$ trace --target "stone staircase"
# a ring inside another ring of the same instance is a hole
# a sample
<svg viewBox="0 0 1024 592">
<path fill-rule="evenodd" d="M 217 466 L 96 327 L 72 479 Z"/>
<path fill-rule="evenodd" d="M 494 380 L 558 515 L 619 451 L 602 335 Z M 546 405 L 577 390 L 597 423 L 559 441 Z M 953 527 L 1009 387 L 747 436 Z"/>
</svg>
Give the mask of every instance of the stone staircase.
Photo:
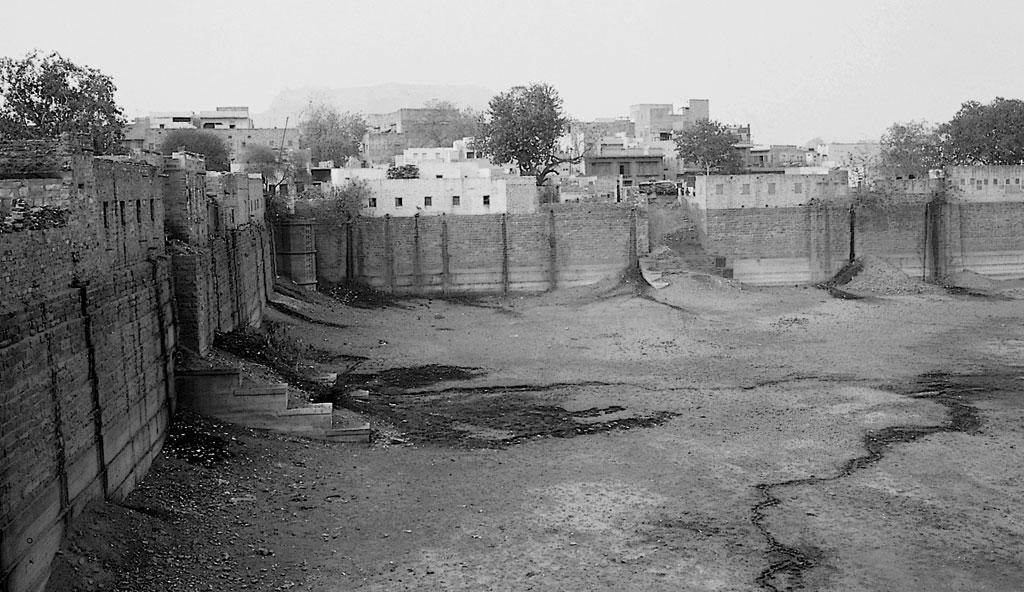
<svg viewBox="0 0 1024 592">
<path fill-rule="evenodd" d="M 284 383 L 244 384 L 239 368 L 212 368 L 195 370 L 177 370 L 175 378 L 175 386 L 179 405 L 195 410 L 199 413 L 248 427 L 288 433 L 334 442 L 370 442 L 370 425 L 358 417 L 348 418 L 336 413 L 331 403 L 313 403 L 289 408 L 288 385 Z"/>
<path fill-rule="evenodd" d="M 640 259 L 642 272 L 648 283 L 659 289 L 670 284 L 670 275 L 715 275 L 732 279 L 732 268 L 728 266 L 727 258 L 706 253 L 701 245 L 696 226 L 684 213 L 680 228 L 664 237 L 663 246 L 657 247 L 647 256 Z"/>
</svg>

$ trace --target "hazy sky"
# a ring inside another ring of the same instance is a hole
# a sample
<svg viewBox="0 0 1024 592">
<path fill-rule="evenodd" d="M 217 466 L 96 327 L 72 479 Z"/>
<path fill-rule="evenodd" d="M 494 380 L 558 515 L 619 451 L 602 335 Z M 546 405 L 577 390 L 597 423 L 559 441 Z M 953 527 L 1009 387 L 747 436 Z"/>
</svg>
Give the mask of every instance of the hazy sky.
<svg viewBox="0 0 1024 592">
<path fill-rule="evenodd" d="M 485 0 L 345 1 L 184 0 L 155 2 L 13 0 L 5 9 L 0 55 L 19 57 L 30 49 L 55 50 L 78 63 L 95 67 L 113 77 L 127 115 L 144 115 L 150 111 L 211 109 L 218 105 L 249 105 L 253 112 L 264 111 L 280 89 L 310 86 L 349 87 L 391 82 L 481 85 L 496 92 L 517 84 L 545 81 L 557 88 L 570 115 L 584 119 L 627 115 L 629 104 L 647 102 L 684 104 L 688 98 L 710 98 L 711 117 L 729 123 L 751 123 L 755 143 L 803 143 L 816 135 L 830 141 L 876 140 L 891 122 L 918 119 L 948 121 L 965 99 L 1024 98 L 1024 4 L 1014 1 L 896 1 L 854 0 L 850 2 L 634 1 Z"/>
</svg>

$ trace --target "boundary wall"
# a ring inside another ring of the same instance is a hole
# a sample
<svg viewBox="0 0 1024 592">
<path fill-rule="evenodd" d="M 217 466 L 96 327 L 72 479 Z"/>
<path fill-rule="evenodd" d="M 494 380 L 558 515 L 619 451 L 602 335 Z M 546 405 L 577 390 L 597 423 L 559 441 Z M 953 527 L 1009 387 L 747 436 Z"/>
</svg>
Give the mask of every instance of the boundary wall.
<svg viewBox="0 0 1024 592">
<path fill-rule="evenodd" d="M 0 588 L 6 592 L 43 589 L 51 562 L 72 519 L 94 498 L 120 499 L 133 489 L 159 452 L 174 406 L 172 353 L 175 343 L 169 260 L 163 255 L 162 181 L 152 166 L 96 158 L 52 142 L 0 143 L 0 208 L 10 213 L 14 200 L 65 207 L 69 210 L 66 226 L 0 234 L 0 474 Z"/>
<path fill-rule="evenodd" d="M 323 213 L 329 209 L 315 200 L 296 202 L 296 215 L 312 225 L 316 254 L 315 271 L 318 281 L 333 284 L 351 279 L 390 293 L 409 294 L 485 293 L 529 292 L 590 284 L 621 276 L 630 265 L 635 265 L 637 253 L 647 251 L 646 223 L 638 223 L 639 212 L 626 206 L 599 204 L 550 204 L 533 214 L 455 215 L 340 219 Z M 283 268 L 282 273 L 300 274 Z"/>
<path fill-rule="evenodd" d="M 829 178 L 823 184 L 837 188 L 819 198 L 799 203 L 793 195 L 781 194 L 771 200 L 756 191 L 737 189 L 738 176 L 730 177 L 731 183 L 719 183 L 714 175 L 705 181 L 706 186 L 721 186 L 734 191 L 711 195 L 704 192 L 687 198 L 688 215 L 695 221 L 702 246 L 709 255 L 725 258 L 735 279 L 755 285 L 787 285 L 815 283 L 828 279 L 852 258 L 868 255 L 879 256 L 911 277 L 932 280 L 967 269 L 997 279 L 1024 278 L 1024 192 L 1018 180 L 1024 178 L 1024 167 L 950 167 L 947 179 L 893 180 L 881 183 L 871 191 L 845 193 Z M 787 188 L 793 184 L 792 176 L 785 176 Z M 982 177 L 998 180 L 983 184 Z"/>
<path fill-rule="evenodd" d="M 263 222 L 262 181 L 242 175 L 222 180 L 211 193 L 205 186 L 204 162 L 194 155 L 178 155 L 159 166 L 113 157 L 94 157 L 71 137 L 60 141 L 0 142 L 0 220 L 37 220 L 22 217 L 34 207 L 66 208 L 65 215 L 37 226 L 5 224 L 0 230 L 0 590 L 7 592 L 39 591 L 45 588 L 51 563 L 65 533 L 86 504 L 95 499 L 120 500 L 142 479 L 161 447 L 176 404 L 174 389 L 174 351 L 179 345 L 203 354 L 217 329 L 224 331 L 259 322 L 271 282 L 269 234 Z M 203 281 L 189 283 L 190 275 Z"/>
<path fill-rule="evenodd" d="M 179 316 L 179 347 L 204 356 L 212 346 L 215 332 L 225 332 L 244 326 L 259 326 L 268 296 L 272 289 L 273 276 L 270 234 L 265 222 L 265 209 L 261 177 L 241 173 L 206 173 L 203 158 L 187 154 L 175 154 L 164 166 L 167 181 L 166 198 L 173 208 L 170 220 L 175 224 L 168 229 L 168 250 L 172 258 L 177 312 Z"/>
</svg>

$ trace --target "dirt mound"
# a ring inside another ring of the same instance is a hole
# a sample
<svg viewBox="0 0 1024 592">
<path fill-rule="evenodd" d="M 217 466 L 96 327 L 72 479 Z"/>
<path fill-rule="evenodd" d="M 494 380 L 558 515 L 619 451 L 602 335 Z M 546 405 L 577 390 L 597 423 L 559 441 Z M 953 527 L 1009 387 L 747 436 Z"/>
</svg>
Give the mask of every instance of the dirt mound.
<svg viewBox="0 0 1024 592">
<path fill-rule="evenodd" d="M 885 260 L 874 256 L 864 256 L 856 260 L 852 269 L 859 265 L 861 269 L 857 272 L 845 283 L 837 284 L 842 291 L 857 294 L 896 295 L 939 293 L 939 288 L 921 280 L 910 277 L 897 267 Z"/>
</svg>

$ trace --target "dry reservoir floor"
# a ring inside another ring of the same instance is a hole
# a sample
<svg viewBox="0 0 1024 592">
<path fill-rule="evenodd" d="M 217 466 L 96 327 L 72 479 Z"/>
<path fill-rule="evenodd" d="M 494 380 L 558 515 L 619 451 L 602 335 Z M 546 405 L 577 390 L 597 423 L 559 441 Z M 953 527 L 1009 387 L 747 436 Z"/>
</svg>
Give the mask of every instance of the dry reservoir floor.
<svg viewBox="0 0 1024 592">
<path fill-rule="evenodd" d="M 193 420 L 191 441 L 231 453 L 226 460 L 211 452 L 192 465 L 166 451 L 146 481 L 124 506 L 98 505 L 77 520 L 50 590 L 674 590 L 1024 590 L 1024 322 L 1024 300 L 929 294 L 849 301 L 812 289 L 747 290 L 727 282 L 687 279 L 647 297 L 582 291 L 478 301 L 407 300 L 386 308 L 364 309 L 329 304 L 310 311 L 317 324 L 274 312 L 269 320 L 289 324 L 288 335 L 317 354 L 321 369 L 341 370 L 345 387 L 323 396 L 370 416 L 379 436 L 371 447 L 319 443 Z"/>
</svg>

